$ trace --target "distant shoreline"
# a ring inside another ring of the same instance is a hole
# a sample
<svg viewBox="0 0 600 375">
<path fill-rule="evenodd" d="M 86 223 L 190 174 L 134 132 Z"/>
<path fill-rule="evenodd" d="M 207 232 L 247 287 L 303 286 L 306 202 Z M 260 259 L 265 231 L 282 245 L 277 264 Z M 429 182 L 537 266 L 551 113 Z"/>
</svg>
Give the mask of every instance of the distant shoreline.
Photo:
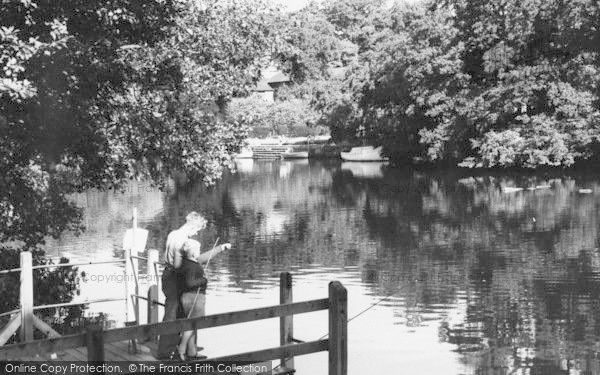
<svg viewBox="0 0 600 375">
<path fill-rule="evenodd" d="M 542 173 L 559 174 L 563 172 L 600 170 L 600 160 L 582 160 L 577 162 L 571 166 L 540 166 L 536 168 L 529 168 L 516 166 L 508 167 L 475 167 L 471 168 L 457 165 L 461 161 L 453 160 L 446 160 L 435 162 L 430 162 L 414 156 L 413 161 L 390 160 L 389 165 L 400 168 L 407 167 L 430 170 L 437 170 L 460 171 L 474 173 L 498 172 L 513 173 L 533 173 L 537 174 Z M 266 146 L 291 146 L 294 151 L 309 151 L 309 158 L 340 158 L 340 152 L 347 150 L 349 148 L 347 144 L 337 144 L 331 142 L 331 136 L 328 135 L 301 137 L 289 137 L 285 136 L 262 138 L 247 138 L 247 148 Z"/>
<path fill-rule="evenodd" d="M 331 140 L 331 136 L 327 135 L 323 135 L 321 136 L 316 136 L 290 137 L 284 136 L 261 138 L 248 138 L 247 143 L 249 147 L 257 146 L 278 145 L 289 145 L 326 144 Z"/>
</svg>

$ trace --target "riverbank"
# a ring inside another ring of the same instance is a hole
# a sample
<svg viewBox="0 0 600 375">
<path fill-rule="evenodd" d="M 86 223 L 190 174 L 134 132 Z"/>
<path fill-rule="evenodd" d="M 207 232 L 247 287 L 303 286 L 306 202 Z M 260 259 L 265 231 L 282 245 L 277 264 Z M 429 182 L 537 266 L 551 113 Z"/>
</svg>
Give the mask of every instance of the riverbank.
<svg viewBox="0 0 600 375">
<path fill-rule="evenodd" d="M 498 173 L 514 173 L 518 174 L 545 173 L 553 175 L 559 175 L 566 172 L 594 172 L 600 169 L 600 160 L 590 160 L 578 161 L 573 165 L 568 167 L 562 166 L 540 166 L 536 168 L 514 167 L 490 167 L 488 168 L 459 166 L 460 160 L 443 160 L 435 162 L 428 161 L 421 157 L 413 157 L 409 159 L 395 159 L 391 156 L 390 163 L 391 166 L 402 168 L 409 167 L 432 171 L 437 171 L 452 170 L 458 173 L 475 174 Z M 258 147 L 263 148 L 274 147 L 289 146 L 293 152 L 308 152 L 309 158 L 330 158 L 339 159 L 341 151 L 349 151 L 353 146 L 347 143 L 339 144 L 332 141 L 331 136 L 327 135 L 303 137 L 289 137 L 285 136 L 261 138 L 248 138 L 247 143 L 249 148 Z"/>
</svg>

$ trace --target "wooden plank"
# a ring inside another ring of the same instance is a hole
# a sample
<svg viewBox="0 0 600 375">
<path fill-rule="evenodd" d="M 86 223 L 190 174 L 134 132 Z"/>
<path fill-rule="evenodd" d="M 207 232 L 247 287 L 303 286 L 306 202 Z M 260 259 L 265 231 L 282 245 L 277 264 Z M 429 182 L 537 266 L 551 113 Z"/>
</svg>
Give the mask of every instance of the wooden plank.
<svg viewBox="0 0 600 375">
<path fill-rule="evenodd" d="M 87 353 L 87 348 L 85 347 L 77 347 L 79 348 L 70 349 L 68 350 L 72 350 L 77 352 L 78 354 L 79 352 L 79 356 L 82 356 L 84 361 L 87 361 L 88 356 Z"/>
<path fill-rule="evenodd" d="M 142 361 L 152 361 L 156 360 L 150 348 L 144 345 L 137 345 L 138 352 L 132 355 Z M 122 341 L 123 342 L 112 343 L 106 345 L 114 345 L 119 348 L 125 352 L 128 352 L 128 342 Z"/>
<path fill-rule="evenodd" d="M 105 354 L 105 361 L 129 361 L 134 359 L 130 357 L 126 349 L 124 352 L 123 349 L 116 347 L 114 342 L 110 344 L 106 344 L 104 348 Z"/>
<path fill-rule="evenodd" d="M 12 317 L 6 325 L 5 325 L 0 333 L 0 346 L 4 345 L 14 334 L 19 328 L 21 323 L 21 315 L 22 314 L 18 313 Z"/>
<path fill-rule="evenodd" d="M 160 335 L 176 333 L 188 330 L 194 330 L 241 323 L 278 317 L 286 315 L 305 313 L 327 309 L 329 305 L 329 299 L 314 300 L 247 310 L 225 313 L 189 319 L 180 319 L 173 321 L 162 322 L 146 325 L 118 328 L 105 331 L 104 336 L 105 342 L 110 342 L 121 341 L 135 338 L 144 339 Z"/>
<path fill-rule="evenodd" d="M 87 352 L 85 355 L 83 354 L 79 351 L 75 349 L 67 349 L 64 351 L 64 355 L 59 354 L 59 360 L 64 361 L 87 361 Z"/>
<path fill-rule="evenodd" d="M 47 337 L 52 338 L 60 337 L 63 335 L 61 335 L 57 332 L 49 325 L 34 315 L 33 318 L 33 323 L 35 327 L 36 328 L 45 334 Z"/>
<path fill-rule="evenodd" d="M 328 375 L 347 375 L 347 321 L 348 317 L 347 310 L 347 292 L 340 282 L 334 281 L 329 284 L 329 371 Z"/>
<path fill-rule="evenodd" d="M 134 353 L 129 353 L 129 346 L 128 348 L 129 343 L 125 341 L 120 341 L 122 342 L 118 342 L 107 344 L 106 343 L 106 347 L 112 347 L 116 350 L 120 350 L 126 358 L 125 360 L 132 361 L 130 360 L 147 361 L 155 361 L 156 359 L 152 354 L 149 348 L 145 347 L 142 345 L 138 345 L 137 348 L 138 352 Z"/>
<path fill-rule="evenodd" d="M 289 304 L 293 302 L 292 283 L 292 275 L 288 272 L 284 272 L 280 274 L 280 304 Z M 280 316 L 280 345 L 283 346 L 292 343 L 293 335 L 293 315 Z M 294 368 L 294 358 L 280 357 L 280 366 L 283 367 Z"/>
<path fill-rule="evenodd" d="M 21 342 L 33 341 L 33 332 L 34 328 L 33 321 L 33 308 L 34 304 L 33 295 L 33 281 L 32 258 L 31 252 L 27 251 L 22 251 L 20 254 L 20 266 L 22 270 L 20 274 L 20 307 L 21 311 L 20 338 Z"/>
<path fill-rule="evenodd" d="M 327 309 L 329 305 L 329 299 L 314 300 L 234 312 L 189 319 L 182 319 L 174 321 L 156 323 L 148 325 L 112 329 L 104 331 L 104 341 L 108 343 L 127 340 L 133 338 L 143 338 L 157 336 L 161 334 L 175 333 L 187 330 L 207 328 L 251 321 L 278 317 L 293 314 L 305 313 Z M 86 334 L 79 334 L 34 341 L 32 342 L 0 346 L 0 360 L 16 359 L 39 353 L 57 353 L 65 350 L 86 346 Z"/>
<path fill-rule="evenodd" d="M 282 367 L 277 367 L 279 368 L 275 369 L 272 371 L 272 375 L 288 375 L 293 374 L 297 371 L 296 370 L 292 368 Z"/>
<path fill-rule="evenodd" d="M 115 362 L 122 361 L 128 361 L 128 359 L 123 358 L 118 355 L 114 352 L 114 349 L 109 349 L 107 345 L 104 350 L 105 354 L 105 361 L 110 362 L 117 361 Z"/>
<path fill-rule="evenodd" d="M 151 341 L 146 341 L 143 343 L 143 347 L 147 348 L 150 355 L 155 356 L 157 352 L 158 346 L 158 342 L 155 340 Z"/>
<path fill-rule="evenodd" d="M 100 326 L 93 326 L 87 327 L 86 338 L 86 343 L 88 358 L 88 362 L 102 362 L 105 360 L 104 345 L 104 329 Z"/>
<path fill-rule="evenodd" d="M 147 299 L 147 323 L 150 324 L 159 322 L 159 305 L 154 302 L 159 302 L 159 293 L 157 275 L 154 273 L 155 265 L 159 260 L 159 251 L 155 249 L 148 249 L 147 274 L 148 282 L 150 285 L 148 288 Z"/>
<path fill-rule="evenodd" d="M 158 286 L 155 284 L 149 286 L 147 294 L 147 324 L 151 324 L 159 322 L 159 312 L 158 307 L 159 295 Z"/>
<path fill-rule="evenodd" d="M 329 339 L 308 342 L 300 344 L 291 344 L 279 347 L 225 356 L 198 361 L 193 361 L 194 363 L 198 362 L 215 361 L 229 361 L 236 362 L 247 361 L 255 363 L 273 360 L 280 358 L 283 356 L 290 357 L 309 354 L 328 350 L 329 346 Z"/>
<path fill-rule="evenodd" d="M 125 279 L 126 307 L 126 321 L 132 321 L 132 317 L 138 325 L 140 323 L 139 318 L 139 300 L 136 298 L 132 298 L 132 296 L 139 296 L 137 276 L 135 272 L 135 263 L 132 261 L 131 256 L 134 250 L 130 249 L 125 249 L 124 256 L 126 260 L 125 265 Z M 135 281 L 132 284 L 131 280 Z"/>
<path fill-rule="evenodd" d="M 29 357 L 25 357 L 21 359 L 18 360 L 25 362 L 40 361 L 45 361 L 46 359 L 41 357 L 27 356 Z"/>
</svg>

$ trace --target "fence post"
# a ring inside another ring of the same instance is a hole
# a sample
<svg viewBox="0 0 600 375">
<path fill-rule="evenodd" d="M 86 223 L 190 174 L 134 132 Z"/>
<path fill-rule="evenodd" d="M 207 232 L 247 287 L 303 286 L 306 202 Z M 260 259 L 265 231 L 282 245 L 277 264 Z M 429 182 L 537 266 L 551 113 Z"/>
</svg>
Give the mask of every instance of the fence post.
<svg viewBox="0 0 600 375">
<path fill-rule="evenodd" d="M 132 245 L 130 251 L 130 256 L 138 256 L 139 249 L 138 248 L 138 242 L 140 239 L 136 237 L 138 229 L 137 226 L 138 221 L 137 212 L 137 208 L 134 207 L 132 214 Z M 139 262 L 137 258 L 130 258 L 131 262 L 132 270 L 132 275 L 134 278 L 135 283 L 134 286 L 134 292 L 135 296 L 139 296 Z M 135 297 L 132 302 L 133 304 L 135 317 L 137 324 L 140 324 L 140 302 L 139 298 Z"/>
<path fill-rule="evenodd" d="M 148 324 L 156 323 L 159 322 L 158 299 L 158 286 L 154 284 L 149 287 L 147 296 L 148 300 L 147 317 L 148 315 Z"/>
<path fill-rule="evenodd" d="M 34 305 L 33 294 L 34 289 L 33 284 L 32 253 L 28 251 L 24 251 L 20 253 L 20 265 L 21 269 L 20 276 L 20 302 L 21 314 L 20 337 L 21 342 L 32 341 L 33 339 L 34 322 L 33 309 Z"/>
<path fill-rule="evenodd" d="M 155 249 L 148 249 L 147 254 L 147 275 L 149 279 L 149 285 L 157 285 L 158 281 L 157 279 L 156 268 L 155 264 L 159 262 L 159 251 Z"/>
<path fill-rule="evenodd" d="M 137 316 L 135 306 L 136 301 L 135 298 L 132 298 L 135 292 L 134 280 L 132 280 L 133 276 L 133 264 L 131 260 L 131 249 L 126 249 L 124 253 L 125 263 L 125 281 L 126 297 L 125 295 L 126 303 L 126 320 L 131 322 L 130 314 L 135 316 L 134 318 L 137 322 Z"/>
<path fill-rule="evenodd" d="M 87 350 L 88 362 L 104 362 L 105 358 L 104 353 L 104 345 L 103 326 L 91 326 L 87 327 L 86 334 L 86 344 Z M 94 374 L 103 374 L 103 372 L 97 372 Z"/>
<path fill-rule="evenodd" d="M 287 304 L 293 302 L 292 283 L 292 275 L 288 272 L 282 272 L 280 275 L 280 304 Z M 293 342 L 293 315 L 280 317 L 280 344 L 283 346 Z M 294 357 L 288 358 L 281 356 L 280 363 L 281 367 L 289 368 L 290 369 L 294 368 Z"/>
<path fill-rule="evenodd" d="M 347 307 L 347 291 L 340 282 L 334 281 L 329 283 L 329 375 L 347 375 L 347 346 L 348 342 L 347 331 L 347 320 L 348 316 Z"/>
<path fill-rule="evenodd" d="M 158 309 L 159 305 L 157 304 L 159 296 L 158 289 L 158 283 L 157 276 L 155 272 L 155 265 L 159 260 L 159 254 L 158 250 L 154 249 L 148 249 L 147 266 L 147 275 L 150 286 L 148 287 L 147 302 L 147 319 L 149 324 L 158 322 L 159 318 Z"/>
</svg>

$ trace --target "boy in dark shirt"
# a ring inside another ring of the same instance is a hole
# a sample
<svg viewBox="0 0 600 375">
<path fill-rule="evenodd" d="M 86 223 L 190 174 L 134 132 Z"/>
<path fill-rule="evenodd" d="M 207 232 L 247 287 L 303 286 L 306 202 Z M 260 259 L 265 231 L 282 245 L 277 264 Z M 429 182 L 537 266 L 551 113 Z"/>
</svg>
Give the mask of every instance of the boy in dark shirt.
<svg viewBox="0 0 600 375">
<path fill-rule="evenodd" d="M 207 280 L 204 273 L 203 263 L 207 262 L 211 257 L 200 253 L 200 243 L 192 239 L 188 239 L 183 246 L 184 257 L 179 271 L 183 280 L 182 287 L 181 303 L 185 312 L 187 319 L 191 318 L 200 317 L 205 315 L 205 309 Z M 183 332 L 178 348 L 179 357 L 183 360 L 189 358 L 202 359 L 207 357 L 198 354 L 196 346 L 196 331 L 192 330 Z M 214 256 L 215 255 L 230 248 L 231 244 L 225 244 L 212 250 Z"/>
</svg>

